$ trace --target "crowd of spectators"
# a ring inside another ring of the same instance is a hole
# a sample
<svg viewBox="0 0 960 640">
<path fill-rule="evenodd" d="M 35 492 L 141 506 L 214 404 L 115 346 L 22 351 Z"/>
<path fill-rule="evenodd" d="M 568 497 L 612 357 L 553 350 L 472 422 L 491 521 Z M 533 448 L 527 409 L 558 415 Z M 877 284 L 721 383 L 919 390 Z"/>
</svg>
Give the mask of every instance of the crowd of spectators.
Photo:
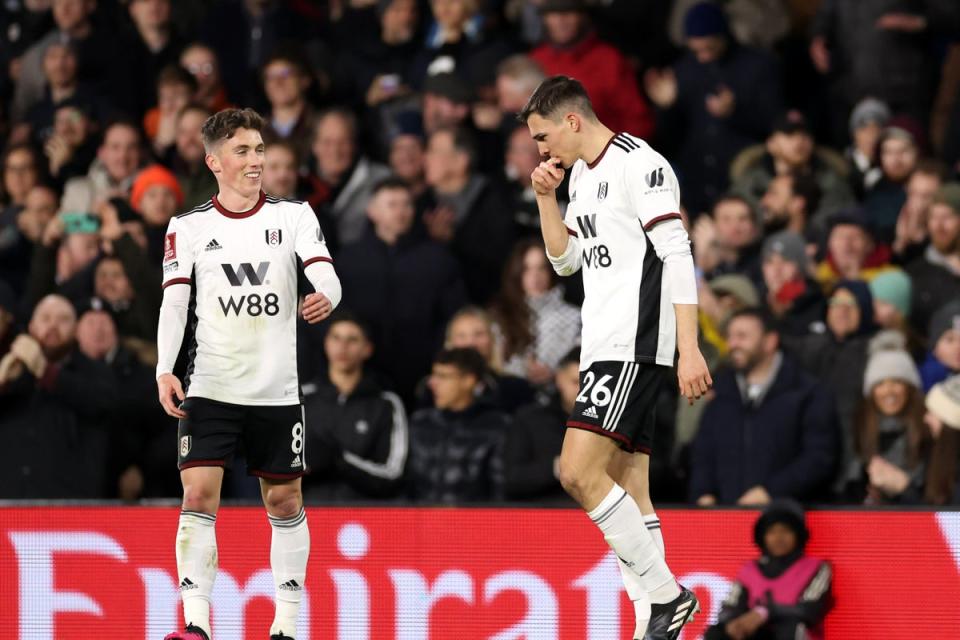
<svg viewBox="0 0 960 640">
<path fill-rule="evenodd" d="M 322 326 L 298 326 L 298 361 L 307 415 L 307 498 L 458 503 L 511 500 L 568 505 L 555 475 L 565 422 L 577 395 L 580 277 L 558 278 L 546 262 L 529 175 L 540 161 L 536 144 L 514 117 L 543 77 L 564 73 L 582 80 L 605 124 L 645 138 L 669 159 L 679 178 L 699 285 L 701 342 L 716 384 L 705 402 L 682 403 L 671 380 L 658 403 L 652 482 L 654 499 L 703 505 L 766 504 L 778 498 L 850 504 L 960 504 L 960 5 L 954 0 L 715 0 L 202 0 L 13 0 L 0 4 L 0 433 L 9 455 L 0 475 L 0 498 L 146 498 L 178 496 L 175 425 L 158 406 L 153 375 L 164 232 L 171 216 L 206 202 L 217 190 L 199 137 L 203 120 L 224 106 L 252 106 L 266 117 L 263 188 L 273 195 L 310 202 L 324 229 L 344 291 L 341 310 Z M 230 467 L 227 497 L 257 497 L 240 453 Z"/>
</svg>

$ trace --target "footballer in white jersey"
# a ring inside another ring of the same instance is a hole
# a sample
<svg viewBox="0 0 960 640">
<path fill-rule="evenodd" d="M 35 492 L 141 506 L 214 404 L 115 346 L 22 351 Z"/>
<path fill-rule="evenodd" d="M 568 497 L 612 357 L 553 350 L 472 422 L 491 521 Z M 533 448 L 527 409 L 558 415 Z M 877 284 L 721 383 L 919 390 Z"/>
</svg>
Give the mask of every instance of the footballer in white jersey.
<svg viewBox="0 0 960 640">
<path fill-rule="evenodd" d="M 176 555 L 185 629 L 170 633 L 165 640 L 207 640 L 211 639 L 210 600 L 217 571 L 218 554 L 215 530 L 224 467 L 242 445 L 248 472 L 259 477 L 262 495 L 273 534 L 269 556 L 275 585 L 275 616 L 269 632 L 271 640 L 296 639 L 299 607 L 304 587 L 310 542 L 299 477 L 306 471 L 305 422 L 297 374 L 296 325 L 298 311 L 311 324 L 325 319 L 341 299 L 340 285 L 315 214 L 307 204 L 268 196 L 261 190 L 264 155 L 263 119 L 251 109 L 226 109 L 210 117 L 201 128 L 207 166 L 217 178 L 218 192 L 206 203 L 171 219 L 165 238 L 163 265 L 163 300 L 159 316 L 157 382 L 160 401 L 167 414 L 178 419 L 178 461 L 184 493 L 176 540 Z M 183 383 L 172 372 L 183 342 L 188 316 L 194 321 L 186 374 Z M 299 306 L 298 275 L 302 272 L 314 289 Z"/>
<path fill-rule="evenodd" d="M 299 404 L 299 386 L 296 363 L 296 319 L 298 304 L 298 272 L 318 262 L 333 264 L 315 214 L 307 203 L 275 198 L 262 194 L 251 210 L 239 214 L 226 210 L 214 195 L 210 201 L 172 219 L 165 237 L 163 288 L 183 283 L 194 288 L 196 323 L 184 385 L 187 398 L 197 397 L 241 405 L 276 406 Z M 157 370 L 172 371 L 173 362 L 161 362 Z"/>
<path fill-rule="evenodd" d="M 706 393 L 712 381 L 697 343 L 697 296 L 690 242 L 681 218 L 678 183 L 667 161 L 643 141 L 626 133 L 615 133 L 598 120 L 583 86 L 573 78 L 557 76 L 543 80 L 520 114 L 544 159 L 531 175 L 548 258 L 559 275 L 583 274 L 582 338 L 580 390 L 567 425 L 558 468 L 561 484 L 589 515 L 616 554 L 625 588 L 635 607 L 635 638 L 675 640 L 700 607 L 693 592 L 679 586 L 664 560 L 659 523 L 650 500 L 648 473 L 657 398 L 679 346 L 677 373 L 680 392 L 692 401 Z M 569 207 L 562 218 L 555 193 L 569 168 Z"/>
<path fill-rule="evenodd" d="M 611 138 L 599 157 L 590 164 L 579 158 L 570 170 L 569 192 L 570 200 L 564 221 L 580 248 L 580 262 L 586 296 L 582 308 L 583 324 L 581 369 L 586 370 L 595 361 L 632 362 L 673 366 L 676 347 L 676 322 L 669 282 L 663 278 L 663 263 L 646 233 L 662 222 L 680 218 L 678 184 L 669 163 L 641 139 L 622 133 Z M 697 304 L 696 295 L 683 299 L 686 304 Z"/>
</svg>

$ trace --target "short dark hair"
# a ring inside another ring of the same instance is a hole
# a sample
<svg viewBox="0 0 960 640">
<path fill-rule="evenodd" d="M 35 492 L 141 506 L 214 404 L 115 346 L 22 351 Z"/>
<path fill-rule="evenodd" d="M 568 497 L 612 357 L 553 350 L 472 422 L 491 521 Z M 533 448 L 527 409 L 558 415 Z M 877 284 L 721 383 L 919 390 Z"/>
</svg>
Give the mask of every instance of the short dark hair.
<svg viewBox="0 0 960 640">
<path fill-rule="evenodd" d="M 760 221 L 757 208 L 746 198 L 739 194 L 732 192 L 728 192 L 716 199 L 711 207 L 710 212 L 711 218 L 719 205 L 728 202 L 733 202 L 742 204 L 747 208 L 750 214 L 750 219 L 755 227 L 760 227 Z"/>
<path fill-rule="evenodd" d="M 752 318 L 759 322 L 762 327 L 764 334 L 779 333 L 778 323 L 775 318 L 766 308 L 760 307 L 749 307 L 733 312 L 725 324 L 728 329 L 733 321 L 739 318 Z"/>
<path fill-rule="evenodd" d="M 917 163 L 914 173 L 920 173 L 926 175 L 931 175 L 936 177 L 942 182 L 946 180 L 950 172 L 948 167 L 940 160 L 933 158 L 921 158 Z"/>
<path fill-rule="evenodd" d="M 266 58 L 261 67 L 261 75 L 265 74 L 267 66 L 277 62 L 284 62 L 295 68 L 298 74 L 306 77 L 310 77 L 309 65 L 304 56 L 298 48 L 286 45 L 282 45 L 276 49 Z"/>
<path fill-rule="evenodd" d="M 195 101 L 191 101 L 181 108 L 177 115 L 178 122 L 187 112 L 198 112 L 202 113 L 209 118 L 212 114 L 211 110 L 203 104 Z"/>
<path fill-rule="evenodd" d="M 560 75 L 550 77 L 541 82 L 517 117 L 520 122 L 526 123 L 531 115 L 535 114 L 545 118 L 552 118 L 562 109 L 577 111 L 591 120 L 596 120 L 596 115 L 590 98 L 582 84 L 574 78 Z"/>
<path fill-rule="evenodd" d="M 130 129 L 136 134 L 138 141 L 138 145 L 142 145 L 144 140 L 144 135 L 139 125 L 131 119 L 122 116 L 112 119 L 103 126 L 99 140 L 100 145 L 104 144 L 109 133 L 113 129 L 119 127 L 124 127 Z"/>
<path fill-rule="evenodd" d="M 431 137 L 441 134 L 447 134 L 451 135 L 453 148 L 458 152 L 468 155 L 468 168 L 471 170 L 475 168 L 477 164 L 479 155 L 477 144 L 473 135 L 465 127 L 444 127 L 432 132 Z"/>
<path fill-rule="evenodd" d="M 171 64 L 164 67 L 157 76 L 156 85 L 157 88 L 169 85 L 180 85 L 188 87 L 192 94 L 197 90 L 197 82 L 195 77 L 184 68 L 178 64 Z"/>
<path fill-rule="evenodd" d="M 572 364 L 579 365 L 580 361 L 581 348 L 578 346 L 573 348 L 562 357 L 557 366 L 557 370 Z"/>
<path fill-rule="evenodd" d="M 261 132 L 265 126 L 264 119 L 254 110 L 250 108 L 239 109 L 229 108 L 220 111 L 209 117 L 202 126 L 201 131 L 203 145 L 208 153 L 216 146 L 235 135 L 238 129 L 249 129 Z"/>
<path fill-rule="evenodd" d="M 294 158 L 296 163 L 299 165 L 299 151 L 294 143 L 291 139 L 281 138 L 274 134 L 268 132 L 264 132 L 264 140 L 265 148 L 283 148 L 290 152 Z"/>
<path fill-rule="evenodd" d="M 375 196 L 380 192 L 386 190 L 403 190 L 410 193 L 410 185 L 403 179 L 395 175 L 391 175 L 375 183 L 371 192 L 371 196 Z"/>
<path fill-rule="evenodd" d="M 368 342 L 373 342 L 370 326 L 360 318 L 349 310 L 343 309 L 339 309 L 330 316 L 327 332 L 336 325 L 342 323 L 347 323 L 352 324 L 358 328 Z"/>
<path fill-rule="evenodd" d="M 316 139 L 322 124 L 328 117 L 337 117 L 344 121 L 350 130 L 350 136 L 355 144 L 358 139 L 358 123 L 357 118 L 354 112 L 346 107 L 336 106 L 324 110 L 316 116 L 313 124 L 312 135 L 312 139 Z"/>
<path fill-rule="evenodd" d="M 447 365 L 452 366 L 459 370 L 461 373 L 474 376 L 478 381 L 482 381 L 488 372 L 488 367 L 482 355 L 475 348 L 451 348 L 440 351 L 434 359 L 434 364 Z"/>
<path fill-rule="evenodd" d="M 0 156 L 0 170 L 5 170 L 7 161 L 12 154 L 23 151 L 29 153 L 32 170 L 39 176 L 41 167 L 39 154 L 36 148 L 27 142 L 20 142 L 9 145 L 5 148 Z M 2 184 L 0 184 L 0 189 L 2 189 Z"/>
<path fill-rule="evenodd" d="M 796 172 L 788 174 L 791 179 L 791 189 L 794 195 L 802 198 L 805 202 L 805 210 L 808 216 L 812 215 L 818 208 L 822 197 L 822 191 L 817 181 L 811 173 L 805 172 Z"/>
</svg>

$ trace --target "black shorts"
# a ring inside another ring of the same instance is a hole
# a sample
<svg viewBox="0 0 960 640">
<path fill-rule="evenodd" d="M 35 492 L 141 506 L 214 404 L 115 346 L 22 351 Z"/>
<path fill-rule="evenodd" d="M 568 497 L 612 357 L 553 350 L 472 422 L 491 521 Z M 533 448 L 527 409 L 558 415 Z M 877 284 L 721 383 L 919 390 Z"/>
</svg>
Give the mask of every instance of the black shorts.
<svg viewBox="0 0 960 640">
<path fill-rule="evenodd" d="M 660 386 L 664 378 L 665 367 L 659 365 L 616 361 L 593 362 L 588 369 L 580 372 L 580 391 L 566 426 L 590 431 L 615 439 L 622 449 L 631 453 L 640 452 L 650 455 L 655 425 L 655 410 Z"/>
<path fill-rule="evenodd" d="M 241 442 L 250 474 L 270 479 L 293 479 L 303 475 L 306 467 L 304 417 L 302 405 L 276 406 L 254 406 L 231 404 L 199 397 L 187 397 L 181 406 L 188 416 L 178 422 L 178 465 L 181 470 L 199 466 L 224 466 Z"/>
</svg>

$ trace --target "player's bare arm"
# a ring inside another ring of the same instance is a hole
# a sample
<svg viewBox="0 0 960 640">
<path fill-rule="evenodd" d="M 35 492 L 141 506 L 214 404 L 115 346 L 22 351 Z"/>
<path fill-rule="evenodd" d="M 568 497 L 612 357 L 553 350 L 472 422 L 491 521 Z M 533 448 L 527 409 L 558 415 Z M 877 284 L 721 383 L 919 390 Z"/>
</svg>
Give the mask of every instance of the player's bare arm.
<svg viewBox="0 0 960 640">
<path fill-rule="evenodd" d="M 705 361 L 699 349 L 697 334 L 698 328 L 697 305 L 687 304 L 674 304 L 677 322 L 677 344 L 679 355 L 677 370 L 679 392 L 691 403 L 705 395 L 712 385 L 712 379 Z"/>
</svg>

